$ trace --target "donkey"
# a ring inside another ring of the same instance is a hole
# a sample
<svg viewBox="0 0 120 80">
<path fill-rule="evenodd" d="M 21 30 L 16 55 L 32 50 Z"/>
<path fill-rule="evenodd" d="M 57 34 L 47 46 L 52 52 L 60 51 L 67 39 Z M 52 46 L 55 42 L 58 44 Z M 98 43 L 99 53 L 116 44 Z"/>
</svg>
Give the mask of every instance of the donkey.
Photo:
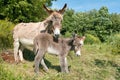
<svg viewBox="0 0 120 80">
<path fill-rule="evenodd" d="M 24 49 L 25 48 L 26 48 L 32 51 L 33 49 L 33 40 L 36 35 L 43 32 L 46 32 L 51 34 L 54 33 L 54 36 L 57 38 L 60 34 L 60 29 L 62 28 L 61 26 L 61 22 L 63 19 L 63 14 L 67 6 L 67 4 L 65 4 L 63 8 L 57 11 L 58 10 L 54 11 L 50 9 L 48 9 L 44 4 L 43 6 L 48 13 L 50 14 L 49 17 L 48 17 L 44 20 L 42 22 L 32 23 L 34 22 L 26 23 L 20 23 L 15 26 L 13 30 L 14 48 L 14 58 L 16 62 L 19 62 L 19 60 L 22 61 L 24 61 L 23 57 L 23 53 L 22 53 Z"/>
<path fill-rule="evenodd" d="M 70 72 L 68 70 L 67 58 L 66 57 L 70 50 L 74 50 L 74 52 L 75 52 L 77 56 L 81 55 L 81 53 L 80 49 L 83 44 L 83 43 L 85 39 L 84 35 L 83 37 L 78 37 L 80 36 L 75 35 L 71 38 L 58 38 L 58 42 L 54 41 L 54 37 L 51 35 L 47 33 L 43 33 L 38 35 L 34 38 L 34 50 L 33 50 L 36 56 L 35 55 L 34 64 L 35 62 L 34 66 L 35 68 L 34 70 L 37 74 L 39 71 L 39 63 L 41 63 L 41 64 L 45 70 L 46 71 L 48 71 L 48 68 L 45 63 L 43 58 L 44 58 L 45 53 L 47 52 L 51 54 L 58 55 L 59 57 L 60 64 L 61 70 L 62 72 L 66 72 L 66 73 Z"/>
</svg>

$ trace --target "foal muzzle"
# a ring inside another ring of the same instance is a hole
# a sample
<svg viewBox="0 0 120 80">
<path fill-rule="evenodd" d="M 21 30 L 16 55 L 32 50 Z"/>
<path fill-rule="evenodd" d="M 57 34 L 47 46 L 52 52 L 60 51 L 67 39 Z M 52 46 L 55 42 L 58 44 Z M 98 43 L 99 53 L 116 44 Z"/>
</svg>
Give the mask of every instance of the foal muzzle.
<svg viewBox="0 0 120 80">
<path fill-rule="evenodd" d="M 76 52 L 76 56 L 80 56 L 81 54 L 80 50 Z"/>
</svg>

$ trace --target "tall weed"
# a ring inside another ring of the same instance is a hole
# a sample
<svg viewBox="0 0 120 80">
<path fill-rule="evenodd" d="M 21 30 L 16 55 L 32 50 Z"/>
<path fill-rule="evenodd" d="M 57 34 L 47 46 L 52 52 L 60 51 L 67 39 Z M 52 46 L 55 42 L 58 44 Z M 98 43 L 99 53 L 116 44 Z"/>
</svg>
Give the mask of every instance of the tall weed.
<svg viewBox="0 0 120 80">
<path fill-rule="evenodd" d="M 107 41 L 107 42 L 110 46 L 112 55 L 113 54 L 120 54 L 120 33 L 116 34 L 114 34 L 109 37 Z"/>
<path fill-rule="evenodd" d="M 12 22 L 8 22 L 7 20 L 0 20 L 0 49 L 2 49 L 11 48 L 13 43 L 12 32 L 14 25 Z"/>
<path fill-rule="evenodd" d="M 101 42 L 98 37 L 94 37 L 96 36 L 89 34 L 84 35 L 86 36 L 85 43 L 88 44 L 97 44 L 101 43 Z"/>
</svg>

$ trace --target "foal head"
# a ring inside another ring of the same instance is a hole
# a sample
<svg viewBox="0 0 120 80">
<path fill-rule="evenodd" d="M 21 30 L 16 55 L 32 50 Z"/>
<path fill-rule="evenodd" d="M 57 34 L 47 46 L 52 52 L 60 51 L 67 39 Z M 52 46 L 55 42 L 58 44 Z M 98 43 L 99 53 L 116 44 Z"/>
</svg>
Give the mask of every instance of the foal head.
<svg viewBox="0 0 120 80">
<path fill-rule="evenodd" d="M 73 49 L 76 55 L 79 56 L 81 55 L 81 50 L 80 50 L 84 43 L 85 37 L 86 36 L 81 37 L 76 35 L 74 35 L 73 40 L 73 47 L 74 45 Z"/>
<path fill-rule="evenodd" d="M 55 37 L 59 37 L 60 33 L 60 29 L 62 28 L 61 24 L 62 26 L 63 14 L 67 6 L 67 5 L 66 3 L 62 9 L 53 11 L 54 10 L 49 9 L 44 5 L 43 5 L 46 10 L 49 14 L 50 15 L 47 19 L 49 22 L 47 29 L 48 27 L 47 31 L 48 29 L 48 33 L 52 33 L 53 32 Z"/>
</svg>

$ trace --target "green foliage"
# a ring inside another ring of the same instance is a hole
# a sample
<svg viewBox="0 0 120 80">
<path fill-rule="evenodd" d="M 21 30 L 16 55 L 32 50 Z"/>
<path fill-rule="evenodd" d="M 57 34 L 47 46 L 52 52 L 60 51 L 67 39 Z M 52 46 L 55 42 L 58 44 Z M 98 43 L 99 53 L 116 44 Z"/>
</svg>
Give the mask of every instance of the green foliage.
<svg viewBox="0 0 120 80">
<path fill-rule="evenodd" d="M 114 13 L 115 14 L 110 14 L 110 19 L 112 22 L 112 26 L 110 27 L 110 31 L 114 33 L 116 33 L 120 32 L 120 14 Z"/>
<path fill-rule="evenodd" d="M 13 43 L 12 32 L 14 25 L 13 23 L 9 22 L 6 20 L 0 20 L 0 49 L 11 48 Z"/>
<path fill-rule="evenodd" d="M 73 33 L 73 31 L 76 26 L 73 26 L 73 20 L 74 22 L 72 15 L 73 17 L 74 11 L 75 10 L 68 10 L 70 9 L 66 10 L 65 14 L 64 15 L 63 25 L 62 34 L 66 34 L 64 33 L 67 32 L 67 31 L 71 33 L 72 31 Z"/>
<path fill-rule="evenodd" d="M 68 31 L 67 31 L 64 36 L 67 37 L 71 37 L 72 34 Z"/>
<path fill-rule="evenodd" d="M 0 80 L 30 80 L 32 79 L 26 76 L 24 77 L 20 75 L 16 76 L 15 77 L 14 72 L 13 74 L 10 70 L 6 69 L 4 65 L 3 64 L 2 62 L 0 65 Z"/>
<path fill-rule="evenodd" d="M 0 19 L 8 18 L 10 21 L 15 22 L 23 22 L 38 21 L 43 20 L 44 17 L 45 19 L 46 14 L 45 10 L 43 8 L 43 4 L 45 4 L 46 2 L 47 6 L 51 6 L 53 4 L 50 2 L 55 0 L 34 0 L 36 1 L 30 0 L 0 0 L 0 5 L 1 3 L 0 8 L 1 8 L 0 11 Z"/>
<path fill-rule="evenodd" d="M 96 37 L 90 34 L 88 34 L 84 35 L 86 36 L 85 43 L 88 44 L 97 44 L 101 43 L 101 42 L 98 37 Z"/>
<path fill-rule="evenodd" d="M 111 46 L 111 50 L 112 52 L 110 53 L 115 54 L 120 54 L 120 33 L 119 33 L 117 34 L 116 34 L 109 36 L 108 41 L 107 41 L 110 46 Z"/>
<path fill-rule="evenodd" d="M 93 9 L 93 10 L 86 12 L 74 12 L 74 10 L 68 9 L 67 10 L 65 13 L 64 17 L 63 26 L 62 32 L 65 32 L 63 33 L 64 35 L 66 31 L 70 31 L 68 32 L 71 33 L 75 32 L 80 35 L 91 34 L 98 37 L 101 41 L 101 42 L 105 42 L 110 35 L 114 33 L 120 32 L 120 14 L 112 13 L 114 14 L 109 14 L 108 9 L 109 8 L 102 6 L 104 7 L 102 7 L 98 10 Z"/>
</svg>

